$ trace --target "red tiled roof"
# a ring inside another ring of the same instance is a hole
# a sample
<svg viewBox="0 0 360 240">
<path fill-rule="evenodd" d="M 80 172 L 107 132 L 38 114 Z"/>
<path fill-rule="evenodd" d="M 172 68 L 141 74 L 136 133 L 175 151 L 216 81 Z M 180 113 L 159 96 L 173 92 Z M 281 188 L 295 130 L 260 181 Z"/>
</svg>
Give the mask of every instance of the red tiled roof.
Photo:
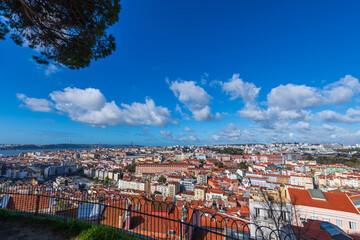
<svg viewBox="0 0 360 240">
<path fill-rule="evenodd" d="M 332 210 L 341 211 L 352 213 L 359 214 L 359 212 L 345 193 L 341 193 L 323 192 L 327 200 L 316 199 L 312 198 L 308 190 L 293 188 L 289 188 L 288 190 L 292 202 L 296 205 L 307 206 L 316 208 L 320 208 Z"/>
<path fill-rule="evenodd" d="M 353 196 L 348 197 L 352 200 L 352 201 L 360 198 L 360 195 L 355 195 Z M 349 195 L 348 192 L 347 195 Z"/>
<path fill-rule="evenodd" d="M 27 212 L 35 211 L 36 207 L 37 196 L 35 195 L 18 195 L 14 194 L 10 199 L 7 208 L 12 209 L 10 210 L 29 211 Z M 49 198 L 47 197 L 40 197 L 39 200 L 39 210 L 48 208 L 49 204 Z"/>
</svg>

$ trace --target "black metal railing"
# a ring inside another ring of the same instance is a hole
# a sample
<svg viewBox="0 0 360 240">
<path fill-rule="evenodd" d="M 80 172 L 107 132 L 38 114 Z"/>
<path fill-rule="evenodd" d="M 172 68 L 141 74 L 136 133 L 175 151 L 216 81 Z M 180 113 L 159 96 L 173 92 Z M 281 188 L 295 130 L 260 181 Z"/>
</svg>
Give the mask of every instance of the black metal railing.
<svg viewBox="0 0 360 240">
<path fill-rule="evenodd" d="M 132 196 L 120 194 L 112 191 L 104 191 L 100 190 L 90 192 L 67 188 L 53 188 L 51 187 L 0 185 L 0 207 L 13 211 L 18 212 L 62 218 L 66 220 L 73 219 L 78 219 L 96 224 L 101 224 L 113 227 L 135 236 L 150 239 L 179 239 L 183 240 L 200 239 L 262 239 L 266 238 L 275 239 L 305 239 L 300 236 L 284 232 L 275 231 L 270 229 L 270 233 L 264 234 L 261 226 L 253 226 L 255 230 L 255 236 L 250 236 L 251 225 L 249 222 L 219 213 L 213 213 L 203 209 L 193 209 L 185 203 L 176 202 L 154 201 L 141 196 Z"/>
</svg>

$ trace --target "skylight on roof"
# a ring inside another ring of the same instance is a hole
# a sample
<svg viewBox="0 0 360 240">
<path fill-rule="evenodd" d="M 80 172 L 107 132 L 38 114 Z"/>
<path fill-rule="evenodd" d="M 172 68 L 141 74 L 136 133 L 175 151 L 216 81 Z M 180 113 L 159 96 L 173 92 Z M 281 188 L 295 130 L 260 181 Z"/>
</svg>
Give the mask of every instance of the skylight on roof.
<svg viewBox="0 0 360 240">
<path fill-rule="evenodd" d="M 326 200 L 326 198 L 324 194 L 321 190 L 317 189 L 310 189 L 308 190 L 310 194 L 313 199 L 317 199 Z"/>
<path fill-rule="evenodd" d="M 360 205 L 360 198 L 358 199 L 356 199 L 352 200 L 353 204 L 357 207 L 359 207 Z"/>
</svg>

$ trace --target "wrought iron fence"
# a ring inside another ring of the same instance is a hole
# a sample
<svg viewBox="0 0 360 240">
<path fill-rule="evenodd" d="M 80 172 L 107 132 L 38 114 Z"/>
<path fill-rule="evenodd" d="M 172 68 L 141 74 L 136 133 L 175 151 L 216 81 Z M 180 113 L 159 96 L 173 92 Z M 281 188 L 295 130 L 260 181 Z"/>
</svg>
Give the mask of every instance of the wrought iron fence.
<svg viewBox="0 0 360 240">
<path fill-rule="evenodd" d="M 24 186 L 0 186 L 0 207 L 13 211 L 23 213 L 57 217 L 67 220 L 74 219 L 78 219 L 96 224 L 101 224 L 116 228 L 135 236 L 150 239 L 179 239 L 183 240 L 200 239 L 269 239 L 280 239 L 284 240 L 305 239 L 305 238 L 280 230 L 269 229 L 259 226 L 253 226 L 255 229 L 255 236 L 250 236 L 251 223 L 241 219 L 237 219 L 220 213 L 215 213 L 202 209 L 194 209 L 184 204 L 179 206 L 178 202 L 155 201 L 139 196 L 133 196 L 117 194 L 106 194 L 99 192 L 90 192 L 63 188 Z"/>
</svg>

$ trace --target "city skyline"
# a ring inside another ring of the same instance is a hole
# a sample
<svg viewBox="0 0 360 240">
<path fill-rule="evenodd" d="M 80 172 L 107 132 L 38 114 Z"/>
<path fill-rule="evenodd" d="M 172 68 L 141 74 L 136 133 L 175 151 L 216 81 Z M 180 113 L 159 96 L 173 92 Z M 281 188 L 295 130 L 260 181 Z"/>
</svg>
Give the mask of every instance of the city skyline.
<svg viewBox="0 0 360 240">
<path fill-rule="evenodd" d="M 153 145 L 187 145 L 283 142 L 303 142 L 355 144 L 360 142 L 360 110 L 358 106 L 360 90 L 360 59 L 360 46 L 357 40 L 360 34 L 356 23 L 360 20 L 357 10 L 360 3 L 353 1 L 345 5 L 328 1 L 293 3 L 282 1 L 276 4 L 263 1 L 259 3 L 240 3 L 232 1 L 220 5 L 207 1 L 177 3 L 162 1 L 123 1 L 118 23 L 110 29 L 116 38 L 117 50 L 110 57 L 94 62 L 87 69 L 75 71 L 52 65 L 46 67 L 35 64 L 31 58 L 35 51 L 17 46 L 10 40 L 1 41 L 0 49 L 4 56 L 0 60 L 3 85 L 0 91 L 0 143 L 16 144 L 68 143 L 70 139 L 74 143 L 92 143 Z"/>
</svg>

